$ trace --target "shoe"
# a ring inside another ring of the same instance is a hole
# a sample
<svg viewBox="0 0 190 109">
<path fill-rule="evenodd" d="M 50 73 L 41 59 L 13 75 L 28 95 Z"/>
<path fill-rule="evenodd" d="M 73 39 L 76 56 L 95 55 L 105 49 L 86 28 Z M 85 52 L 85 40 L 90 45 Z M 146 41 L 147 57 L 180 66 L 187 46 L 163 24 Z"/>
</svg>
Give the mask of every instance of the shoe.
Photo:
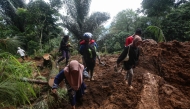
<svg viewBox="0 0 190 109">
<path fill-rule="evenodd" d="M 92 76 L 91 80 L 93 81 L 94 79 Z"/>
<path fill-rule="evenodd" d="M 129 86 L 130 91 L 131 90 L 134 89 L 133 86 Z"/>
<path fill-rule="evenodd" d="M 89 92 L 86 88 L 86 90 L 84 90 L 84 93 L 88 93 Z"/>
</svg>

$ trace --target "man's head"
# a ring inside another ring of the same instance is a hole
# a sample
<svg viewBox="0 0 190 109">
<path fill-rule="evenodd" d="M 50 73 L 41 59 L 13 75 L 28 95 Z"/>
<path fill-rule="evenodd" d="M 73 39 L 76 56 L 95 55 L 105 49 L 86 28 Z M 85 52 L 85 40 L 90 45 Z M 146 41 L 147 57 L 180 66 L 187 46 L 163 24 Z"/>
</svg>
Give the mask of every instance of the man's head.
<svg viewBox="0 0 190 109">
<path fill-rule="evenodd" d="M 22 48 L 18 47 L 18 50 Z"/>
<path fill-rule="evenodd" d="M 142 44 L 142 40 L 140 36 L 135 36 L 135 39 L 134 37 L 132 45 L 136 47 L 137 47 Z"/>
<path fill-rule="evenodd" d="M 84 33 L 83 38 L 86 42 L 89 42 L 92 38 L 93 35 L 89 32 L 85 32 L 87 33 Z"/>
<path fill-rule="evenodd" d="M 135 35 L 137 35 L 141 36 L 142 32 L 143 31 L 139 28 L 137 28 L 135 32 Z"/>
</svg>

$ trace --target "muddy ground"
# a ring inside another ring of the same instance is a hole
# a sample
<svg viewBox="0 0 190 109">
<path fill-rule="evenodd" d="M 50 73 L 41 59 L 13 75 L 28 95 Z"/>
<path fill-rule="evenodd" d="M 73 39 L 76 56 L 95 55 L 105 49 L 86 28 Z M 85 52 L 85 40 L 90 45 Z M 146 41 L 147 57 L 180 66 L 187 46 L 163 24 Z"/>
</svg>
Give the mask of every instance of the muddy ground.
<svg viewBox="0 0 190 109">
<path fill-rule="evenodd" d="M 87 85 L 87 93 L 83 96 L 82 103 L 76 105 L 76 109 L 190 109 L 190 42 L 184 42 L 173 41 L 165 43 L 152 44 L 148 42 L 142 45 L 142 46 L 139 64 L 134 70 L 134 76 L 132 84 L 134 88 L 131 91 L 124 81 L 125 72 L 120 70 L 117 72 L 114 71 L 114 67 L 119 54 L 102 55 L 101 59 L 106 65 L 104 66 L 100 65 L 97 60 L 94 76 L 95 80 L 90 82 L 85 80 L 85 84 Z M 66 109 L 70 108 L 70 104 L 67 102 L 63 102 L 63 106 L 59 107 L 59 109 Z M 71 59 L 75 59 L 81 62 L 81 56 L 72 56 Z M 42 72 L 42 75 L 46 76 L 49 75 Z M 64 67 L 65 66 L 61 66 L 60 69 Z"/>
</svg>

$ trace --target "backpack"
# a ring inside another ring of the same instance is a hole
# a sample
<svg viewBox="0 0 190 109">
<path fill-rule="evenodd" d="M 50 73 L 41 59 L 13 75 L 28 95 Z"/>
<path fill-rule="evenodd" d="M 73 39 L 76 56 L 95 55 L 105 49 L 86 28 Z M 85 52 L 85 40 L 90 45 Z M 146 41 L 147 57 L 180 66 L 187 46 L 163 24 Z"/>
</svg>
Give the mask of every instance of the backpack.
<svg viewBox="0 0 190 109">
<path fill-rule="evenodd" d="M 94 43 L 93 43 L 86 45 L 86 46 L 84 50 L 84 55 L 86 56 L 83 56 L 87 59 L 92 59 L 96 58 L 96 47 Z"/>
</svg>

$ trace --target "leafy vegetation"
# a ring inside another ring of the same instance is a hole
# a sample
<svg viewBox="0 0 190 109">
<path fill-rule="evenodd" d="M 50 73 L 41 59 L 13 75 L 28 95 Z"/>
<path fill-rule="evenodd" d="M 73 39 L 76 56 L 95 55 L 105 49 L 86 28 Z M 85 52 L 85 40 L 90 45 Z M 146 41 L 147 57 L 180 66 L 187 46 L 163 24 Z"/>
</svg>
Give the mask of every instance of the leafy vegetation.
<svg viewBox="0 0 190 109">
<path fill-rule="evenodd" d="M 188 11 L 190 8 L 190 4 L 189 2 L 185 4 L 180 6 L 176 9 L 174 9 L 171 13 L 167 15 L 167 18 L 163 21 L 162 26 L 162 28 L 167 40 L 174 40 L 185 41 L 190 40 L 190 12 Z"/>
<path fill-rule="evenodd" d="M 19 61 L 10 54 L 5 52 L 0 54 L 1 61 L 0 62 L 1 67 L 0 70 L 0 76 L 1 74 L 0 81 L 0 94 L 1 92 L 0 99 L 0 106 L 2 107 L 6 107 L 10 105 L 16 105 L 27 104 L 29 103 L 30 105 L 30 98 L 32 97 L 36 97 L 36 93 L 34 91 L 34 87 L 30 84 L 25 82 L 21 82 L 20 79 L 20 78 L 27 77 L 31 77 L 32 69 L 31 65 L 33 64 L 31 63 L 25 63 L 21 64 Z"/>
<path fill-rule="evenodd" d="M 163 33 L 161 29 L 155 26 L 150 26 L 146 28 L 144 35 L 145 38 L 149 38 L 153 39 L 158 42 L 162 42 L 165 41 L 165 38 Z"/>
<path fill-rule="evenodd" d="M 95 12 L 88 16 L 90 7 L 91 0 L 64 0 L 64 6 L 66 11 L 66 15 L 62 15 L 61 18 L 63 22 L 62 23 L 63 27 L 67 28 L 74 36 L 77 39 L 82 39 L 82 34 L 83 36 L 84 32 L 89 32 L 93 33 L 99 26 L 110 18 L 109 14 L 104 12 Z"/>
</svg>

